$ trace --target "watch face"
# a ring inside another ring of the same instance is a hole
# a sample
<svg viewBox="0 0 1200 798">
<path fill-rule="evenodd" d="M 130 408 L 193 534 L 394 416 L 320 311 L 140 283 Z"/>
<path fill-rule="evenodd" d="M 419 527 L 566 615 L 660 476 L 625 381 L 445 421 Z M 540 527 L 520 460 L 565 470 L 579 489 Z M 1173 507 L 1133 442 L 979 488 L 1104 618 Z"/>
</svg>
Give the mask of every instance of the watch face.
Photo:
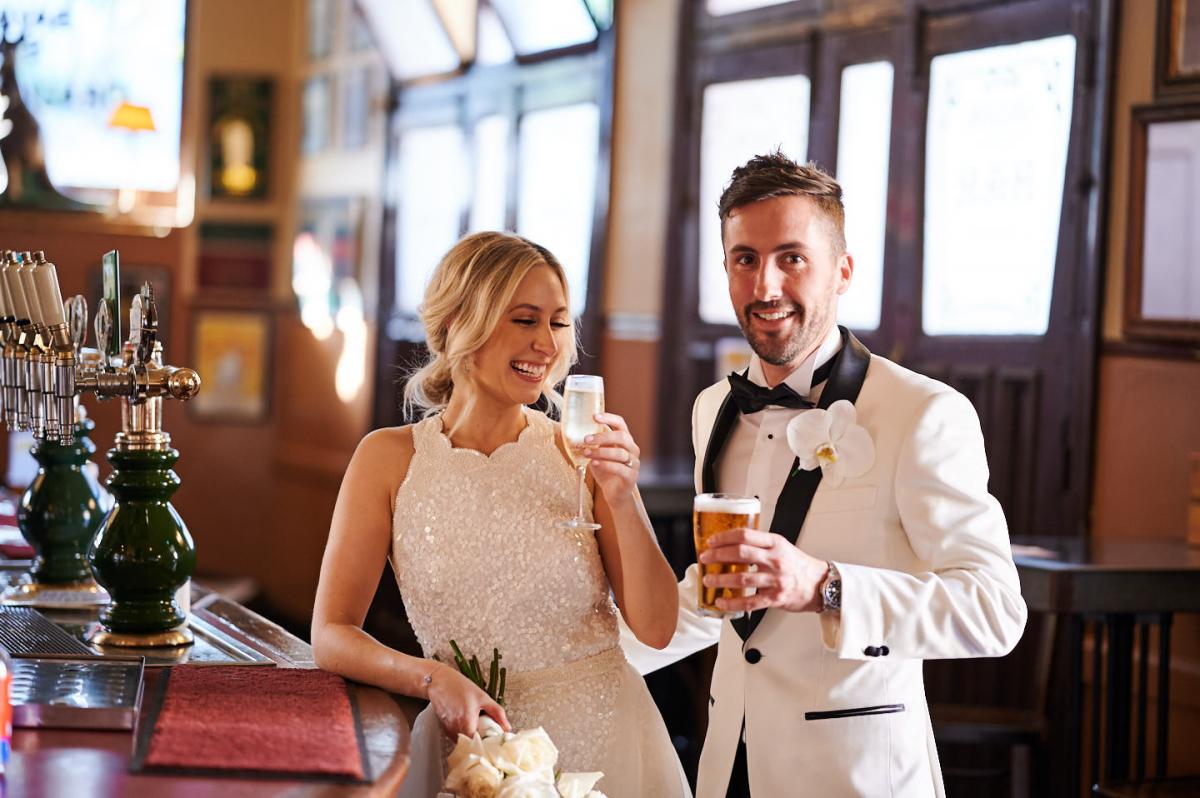
<svg viewBox="0 0 1200 798">
<path fill-rule="evenodd" d="M 827 582 L 824 588 L 823 595 L 825 606 L 831 609 L 840 609 L 840 580 L 832 580 Z"/>
</svg>

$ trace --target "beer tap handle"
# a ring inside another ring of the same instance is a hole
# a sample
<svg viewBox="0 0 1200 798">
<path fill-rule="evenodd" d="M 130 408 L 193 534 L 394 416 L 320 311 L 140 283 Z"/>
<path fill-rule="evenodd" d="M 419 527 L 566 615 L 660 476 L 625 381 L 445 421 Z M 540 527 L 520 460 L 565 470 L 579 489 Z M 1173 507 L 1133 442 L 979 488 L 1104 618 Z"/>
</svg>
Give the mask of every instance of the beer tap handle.
<svg viewBox="0 0 1200 798">
<path fill-rule="evenodd" d="M 129 335 L 127 342 L 133 349 L 139 352 L 139 361 L 143 361 L 140 355 L 142 336 L 142 298 L 140 293 L 134 295 L 131 301 L 129 319 Z"/>
<path fill-rule="evenodd" d="M 83 347 L 86 338 L 88 319 L 88 309 L 86 299 L 81 295 L 76 295 L 65 302 L 64 309 L 65 315 L 68 321 L 68 326 L 72 342 L 77 351 Z"/>
<path fill-rule="evenodd" d="M 0 277 L 0 320 L 8 321 L 15 318 L 14 312 L 10 295 L 7 289 L 7 282 Z M 0 269 L 7 264 L 7 257 L 3 260 L 0 260 Z"/>
<path fill-rule="evenodd" d="M 109 348 L 113 331 L 113 319 L 110 304 L 107 300 L 101 300 L 94 318 L 94 327 L 97 343 L 97 347 L 101 354 L 101 365 L 105 367 L 109 366 Z"/>
<path fill-rule="evenodd" d="M 39 301 L 41 313 L 44 323 L 49 327 L 66 324 L 65 312 L 55 265 L 48 262 L 43 262 L 36 266 L 33 275 Z"/>
<path fill-rule="evenodd" d="M 153 295 L 153 286 L 147 281 L 142 286 L 138 295 L 134 297 L 130 317 L 131 341 L 136 347 L 138 362 L 145 364 L 150 363 L 154 358 L 157 342 L 157 310 Z"/>
<path fill-rule="evenodd" d="M 26 302 L 25 293 L 18 274 L 20 267 L 13 259 L 3 270 L 3 277 L 13 303 L 13 311 L 18 322 L 26 322 L 30 320 L 29 310 Z"/>
<path fill-rule="evenodd" d="M 36 327 L 44 324 L 38 295 L 33 276 L 34 268 L 32 261 L 28 261 L 18 269 L 19 281 L 23 290 L 27 308 L 28 318 Z"/>
</svg>

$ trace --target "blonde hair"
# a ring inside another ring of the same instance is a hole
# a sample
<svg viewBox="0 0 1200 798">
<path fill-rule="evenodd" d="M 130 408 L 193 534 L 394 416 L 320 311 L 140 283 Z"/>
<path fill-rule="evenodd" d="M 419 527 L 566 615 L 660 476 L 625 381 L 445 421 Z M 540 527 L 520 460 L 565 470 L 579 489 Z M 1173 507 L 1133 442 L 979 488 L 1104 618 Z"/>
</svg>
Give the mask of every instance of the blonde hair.
<svg viewBox="0 0 1200 798">
<path fill-rule="evenodd" d="M 560 263 L 548 250 L 522 237 L 498 232 L 481 232 L 463 237 L 440 261 L 429 282 L 419 312 L 425 331 L 429 357 L 422 366 L 410 374 L 404 389 L 404 411 L 411 416 L 417 410 L 425 418 L 446 408 L 454 389 L 454 374 L 467 367 L 472 357 L 488 340 L 508 307 L 519 284 L 532 268 L 542 265 L 549 267 L 561 283 L 565 297 L 569 297 L 566 276 Z M 561 407 L 562 397 L 555 389 L 577 360 L 577 338 L 573 334 L 550 368 L 543 396 L 556 408 Z"/>
</svg>

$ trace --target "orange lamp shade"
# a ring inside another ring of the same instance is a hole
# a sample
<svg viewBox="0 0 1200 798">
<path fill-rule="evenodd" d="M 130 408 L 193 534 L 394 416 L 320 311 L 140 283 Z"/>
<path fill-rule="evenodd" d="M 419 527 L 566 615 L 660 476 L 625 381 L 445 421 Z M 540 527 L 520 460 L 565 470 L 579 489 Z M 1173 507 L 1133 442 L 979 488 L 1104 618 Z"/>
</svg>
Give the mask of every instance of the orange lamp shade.
<svg viewBox="0 0 1200 798">
<path fill-rule="evenodd" d="M 148 107 L 136 105 L 123 101 L 114 110 L 107 124 L 111 128 L 120 128 L 135 131 L 155 131 L 155 127 L 151 112 Z"/>
</svg>

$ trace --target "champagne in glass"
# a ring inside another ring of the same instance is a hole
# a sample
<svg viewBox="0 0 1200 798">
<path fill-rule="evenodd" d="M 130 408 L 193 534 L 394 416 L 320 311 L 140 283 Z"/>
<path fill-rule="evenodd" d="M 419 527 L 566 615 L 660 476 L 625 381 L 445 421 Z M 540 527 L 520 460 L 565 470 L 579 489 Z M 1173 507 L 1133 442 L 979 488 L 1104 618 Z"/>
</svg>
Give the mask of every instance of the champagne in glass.
<svg viewBox="0 0 1200 798">
<path fill-rule="evenodd" d="M 562 418 L 562 430 L 565 443 L 577 473 L 578 502 L 575 517 L 557 522 L 560 527 L 576 529 L 599 529 L 599 525 L 588 521 L 584 516 L 584 492 L 586 488 L 585 474 L 589 459 L 586 455 L 586 436 L 604 431 L 604 427 L 593 418 L 604 410 L 603 380 L 600 376 L 586 375 L 569 375 L 566 380 Z"/>
<path fill-rule="evenodd" d="M 709 540 L 715 533 L 737 528 L 753 528 L 757 526 L 762 505 L 757 498 L 715 493 L 695 496 L 693 517 L 694 537 L 697 557 L 708 549 Z M 738 573 L 751 570 L 752 566 L 744 563 L 699 563 L 698 610 L 701 615 L 713 617 L 741 617 L 743 612 L 727 612 L 719 608 L 716 603 L 717 598 L 741 598 L 753 594 L 753 589 L 743 588 L 715 588 L 705 586 L 702 581 L 705 575 Z"/>
</svg>

